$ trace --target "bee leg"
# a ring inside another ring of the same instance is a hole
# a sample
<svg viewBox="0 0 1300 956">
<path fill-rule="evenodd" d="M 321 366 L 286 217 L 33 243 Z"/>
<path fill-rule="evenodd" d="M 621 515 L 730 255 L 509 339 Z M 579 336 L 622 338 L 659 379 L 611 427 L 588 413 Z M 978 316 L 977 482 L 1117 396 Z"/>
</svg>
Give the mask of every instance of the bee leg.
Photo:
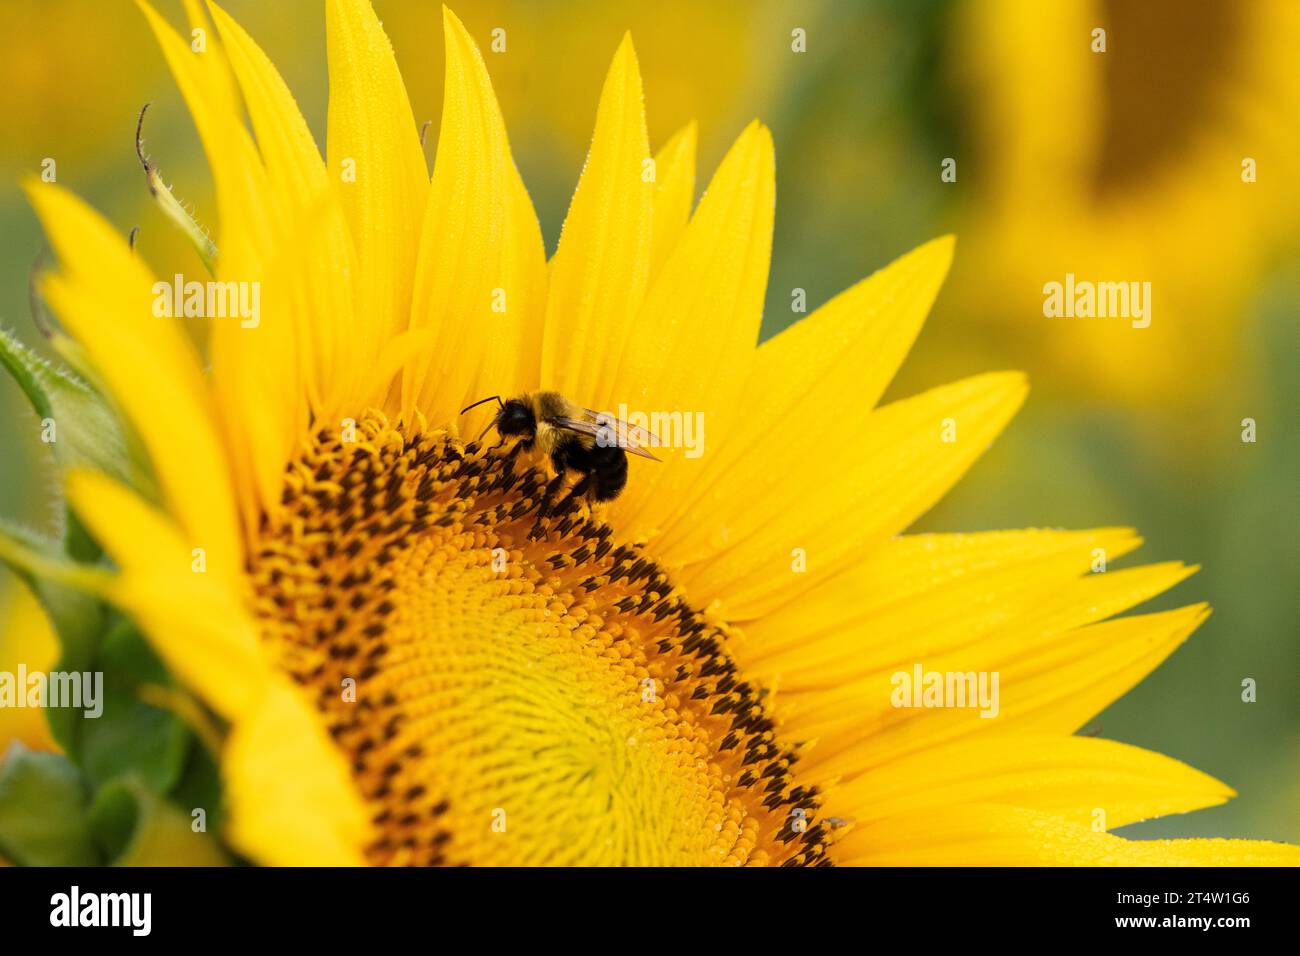
<svg viewBox="0 0 1300 956">
<path fill-rule="evenodd" d="M 553 511 L 557 514 L 564 514 L 574 500 L 575 499 L 588 493 L 594 482 L 594 478 L 593 474 L 587 473 L 573 486 L 569 493 Z"/>
</svg>

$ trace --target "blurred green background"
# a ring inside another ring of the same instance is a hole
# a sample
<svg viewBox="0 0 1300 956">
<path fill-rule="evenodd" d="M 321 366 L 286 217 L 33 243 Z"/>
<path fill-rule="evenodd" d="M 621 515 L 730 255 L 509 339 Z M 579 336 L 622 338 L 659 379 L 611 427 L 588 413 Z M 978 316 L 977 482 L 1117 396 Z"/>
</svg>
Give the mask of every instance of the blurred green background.
<svg viewBox="0 0 1300 956">
<path fill-rule="evenodd" d="M 1224 807 L 1127 828 L 1131 836 L 1215 835 L 1300 840 L 1300 426 L 1300 337 L 1297 333 L 1300 129 L 1297 5 L 1289 2 L 945 0 L 806 2 L 695 0 L 648 4 L 460 0 L 453 7 L 485 49 L 493 27 L 507 30 L 507 51 L 485 56 L 551 251 L 585 153 L 603 72 L 624 30 L 631 29 L 643 70 L 652 147 L 692 118 L 700 122 L 699 190 L 743 124 L 756 115 L 772 127 L 778 156 L 775 248 L 763 335 L 791 323 L 791 289 L 805 289 L 810 309 L 919 243 L 945 231 L 959 235 L 955 269 L 890 398 L 991 368 L 1025 368 L 1035 388 L 1024 411 L 958 489 L 920 524 L 926 531 L 1132 524 L 1149 542 L 1129 563 L 1182 558 L 1203 570 L 1148 609 L 1209 600 L 1215 614 L 1168 663 L 1098 719 L 1101 735 L 1161 750 L 1225 780 L 1243 794 Z M 126 231 L 140 225 L 140 246 L 160 275 L 191 266 L 184 244 L 150 205 L 133 149 L 134 120 L 143 102 L 153 102 L 145 132 L 149 152 L 178 196 L 212 219 L 211 189 L 195 132 L 141 17 L 128 0 L 4 0 L 0 23 L 0 323 L 37 345 L 26 288 L 42 237 L 15 183 L 53 157 L 59 178 Z M 321 0 L 228 0 L 226 7 L 272 55 L 322 143 L 327 96 Z M 0 514 L 43 529 L 57 520 L 50 465 L 34 417 L 16 386 L 0 376 Z M 376 0 L 419 119 L 433 119 L 428 154 L 435 150 L 443 63 L 439 4 L 424 0 Z M 1070 270 L 1082 279 L 1153 282 L 1153 326 L 1137 331 L 1121 320 L 1044 319 L 1041 286 Z M 157 3 L 177 25 L 185 22 L 180 0 Z M 1256 419 L 1258 442 L 1242 443 L 1241 420 Z M 1241 702 L 1241 681 L 1257 680 L 1258 702 Z M 957 181 L 941 182 L 941 161 L 957 160 Z M 791 51 L 793 29 L 806 30 L 807 52 Z M 1241 181 L 1243 158 L 1256 160 L 1257 181 Z M 1093 52 L 1095 28 L 1106 30 L 1106 52 Z"/>
</svg>

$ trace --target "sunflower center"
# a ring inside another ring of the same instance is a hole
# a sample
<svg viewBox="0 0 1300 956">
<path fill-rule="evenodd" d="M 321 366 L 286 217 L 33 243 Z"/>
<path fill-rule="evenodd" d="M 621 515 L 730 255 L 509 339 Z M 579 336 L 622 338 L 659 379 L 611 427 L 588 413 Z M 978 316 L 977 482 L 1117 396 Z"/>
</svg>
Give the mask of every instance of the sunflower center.
<svg viewBox="0 0 1300 956">
<path fill-rule="evenodd" d="M 1096 180 L 1097 193 L 1104 195 L 1121 192 L 1131 187 L 1148 188 L 1153 175 L 1177 159 L 1206 124 L 1206 114 L 1215 111 L 1215 83 L 1221 76 L 1233 74 L 1242 18 L 1239 10 L 1221 0 L 1149 0 L 1139 3 L 1106 1 L 1104 21 L 1109 28 L 1108 47 L 1103 59 L 1107 114 Z"/>
<path fill-rule="evenodd" d="M 376 864 L 813 864 L 826 862 L 826 831 L 817 821 L 818 793 L 794 781 L 795 753 L 780 746 L 760 691 L 742 680 L 727 651 L 726 628 L 689 605 L 649 556 L 636 547 L 618 544 L 581 499 L 572 499 L 515 444 L 483 448 L 436 431 L 410 436 L 373 413 L 358 423 L 355 437 L 318 433 L 289 472 L 279 528 L 265 527 L 252 571 L 264 634 L 278 660 L 312 695 L 334 739 L 351 763 L 358 789 L 373 811 L 376 837 L 366 854 Z"/>
</svg>

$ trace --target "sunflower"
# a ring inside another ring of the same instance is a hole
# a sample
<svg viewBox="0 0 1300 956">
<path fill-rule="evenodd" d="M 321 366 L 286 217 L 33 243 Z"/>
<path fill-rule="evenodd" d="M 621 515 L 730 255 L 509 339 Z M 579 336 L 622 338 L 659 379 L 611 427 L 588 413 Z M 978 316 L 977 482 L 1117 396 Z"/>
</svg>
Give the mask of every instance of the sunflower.
<svg viewBox="0 0 1300 956">
<path fill-rule="evenodd" d="M 1241 4 L 1221 0 L 1125 2 L 1082 0 L 1045 4 L 1024 0 L 960 3 L 952 32 L 952 51 L 969 119 L 971 193 L 963 214 L 985 236 L 953 278 L 967 315 L 998 325 L 1009 341 L 1027 342 L 1068 388 L 1186 412 L 1241 388 L 1240 368 L 1252 295 L 1293 244 L 1300 197 L 1295 116 L 1300 106 L 1293 52 L 1300 39 L 1300 9 L 1285 0 Z M 1067 271 L 1086 281 L 1151 282 L 1151 325 L 1136 330 L 1125 320 L 1048 320 L 1042 311 L 1044 282 L 1063 281 Z"/>
<path fill-rule="evenodd" d="M 756 349 L 774 222 L 774 161 L 770 133 L 758 122 L 741 132 L 694 209 L 694 128 L 650 153 L 631 38 L 619 45 L 601 92 L 590 151 L 550 262 L 478 49 L 455 16 L 445 10 L 446 96 L 431 179 L 389 42 L 366 0 L 329 0 L 327 8 L 330 96 L 325 160 L 271 61 L 219 6 L 209 6 L 219 37 L 201 55 L 142 3 L 196 122 L 217 184 L 216 282 L 258 284 L 263 308 L 257 323 L 212 318 L 209 375 L 177 323 L 154 316 L 155 276 L 108 223 L 60 186 L 27 186 L 61 266 L 42 289 L 147 469 L 96 469 L 97 453 L 67 468 L 67 500 L 114 568 L 87 567 L 5 546 L 29 571 L 102 594 L 147 633 L 220 765 L 225 840 L 240 856 L 266 864 L 471 864 L 1296 863 L 1300 850 L 1276 844 L 1220 840 L 1129 842 L 1106 831 L 1134 821 L 1222 803 L 1229 788 L 1167 757 L 1073 732 L 1157 665 L 1205 618 L 1205 606 L 1116 618 L 1190 574 L 1180 563 L 1104 570 L 1140 542 L 1128 529 L 903 536 L 902 531 L 951 487 L 1010 419 L 1027 392 L 1020 373 L 986 374 L 876 408 L 921 325 L 952 260 L 951 238 L 926 243 Z M 476 439 L 493 418 L 473 400 L 553 388 L 583 405 L 702 415 L 705 453 L 634 462 L 626 492 L 606 505 L 568 494 L 546 461 L 510 436 Z M 916 669 L 1000 678 L 992 709 L 898 707 L 897 678 Z"/>
</svg>

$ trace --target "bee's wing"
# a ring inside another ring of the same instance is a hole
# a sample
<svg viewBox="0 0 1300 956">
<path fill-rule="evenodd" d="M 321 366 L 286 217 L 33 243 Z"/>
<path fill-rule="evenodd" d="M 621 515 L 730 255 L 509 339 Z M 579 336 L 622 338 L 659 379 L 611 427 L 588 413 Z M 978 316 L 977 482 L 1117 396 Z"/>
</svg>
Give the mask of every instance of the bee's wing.
<svg viewBox="0 0 1300 956">
<path fill-rule="evenodd" d="M 557 417 L 552 420 L 554 427 L 560 428 L 606 440 L 612 435 L 617 446 L 631 453 L 658 461 L 657 457 L 644 449 L 639 441 L 630 436 L 629 431 L 633 426 L 605 414 L 590 412 L 595 420 L 579 419 L 568 417 Z M 646 435 L 651 434 L 641 429 Z"/>
<path fill-rule="evenodd" d="M 620 445 L 626 447 L 631 445 L 655 447 L 662 446 L 663 442 L 658 436 L 643 427 L 631 424 L 615 417 L 611 413 L 597 411 L 592 409 L 584 409 L 585 413 L 595 419 L 598 425 L 602 425 L 614 428 L 619 435 Z"/>
</svg>

